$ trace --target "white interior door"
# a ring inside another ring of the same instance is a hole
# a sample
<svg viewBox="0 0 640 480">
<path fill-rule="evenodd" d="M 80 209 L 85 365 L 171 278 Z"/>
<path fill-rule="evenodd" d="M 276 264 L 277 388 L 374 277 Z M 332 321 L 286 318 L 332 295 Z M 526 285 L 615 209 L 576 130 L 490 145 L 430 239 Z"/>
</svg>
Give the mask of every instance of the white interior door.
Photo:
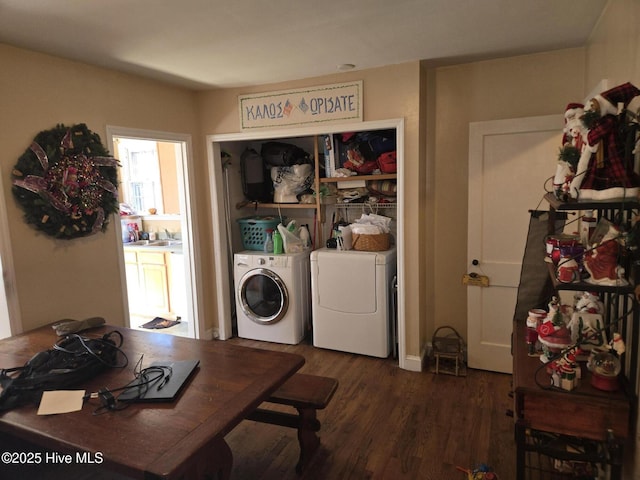
<svg viewBox="0 0 640 480">
<path fill-rule="evenodd" d="M 529 219 L 528 211 L 537 208 L 545 192 L 545 181 L 554 174 L 562 135 L 563 119 L 560 115 L 470 123 L 469 152 L 468 267 L 470 271 L 489 277 L 489 287 L 469 285 L 467 289 L 468 311 L 467 318 L 468 342 L 468 365 L 472 368 L 508 373 L 512 372 L 511 341 L 512 324 Z M 548 208 L 544 201 L 540 208 Z"/>
</svg>

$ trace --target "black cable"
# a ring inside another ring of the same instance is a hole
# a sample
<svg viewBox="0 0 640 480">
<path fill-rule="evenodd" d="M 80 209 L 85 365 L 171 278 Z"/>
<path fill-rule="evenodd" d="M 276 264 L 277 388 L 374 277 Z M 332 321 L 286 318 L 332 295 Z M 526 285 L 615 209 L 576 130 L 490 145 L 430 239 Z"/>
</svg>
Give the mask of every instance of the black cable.
<svg viewBox="0 0 640 480">
<path fill-rule="evenodd" d="M 128 357 L 121 348 L 123 341 L 123 337 L 121 332 L 115 330 L 100 337 L 93 338 L 83 337 L 77 334 L 70 334 L 60 339 L 53 345 L 53 349 L 59 351 L 75 356 L 79 356 L 84 354 L 88 354 L 94 357 L 101 363 L 110 368 L 125 368 L 128 364 Z M 111 364 L 107 362 L 95 351 L 85 342 L 90 341 L 103 344 L 106 348 L 111 349 L 119 353 L 124 360 L 119 364 L 117 363 Z M 62 345 L 76 338 L 82 347 L 79 351 L 67 349 Z M 120 338 L 117 344 L 109 340 L 112 335 L 116 335 Z"/>
<path fill-rule="evenodd" d="M 85 395 L 84 399 L 99 398 L 102 405 L 94 410 L 94 415 L 98 415 L 110 411 L 116 411 L 125 409 L 131 404 L 142 398 L 149 388 L 159 382 L 158 390 L 161 390 L 169 381 L 173 373 L 171 365 L 155 365 L 144 368 L 142 368 L 143 355 L 142 354 L 134 367 L 134 380 L 130 382 L 126 385 L 110 389 L 104 388 L 95 393 Z M 134 396 L 124 399 L 119 398 L 125 393 L 132 390 L 138 390 Z M 113 395 L 116 392 L 121 392 L 117 397 Z"/>
<path fill-rule="evenodd" d="M 86 338 L 75 334 L 71 334 L 56 341 L 50 350 L 39 352 L 30 359 L 24 366 L 0 370 L 0 382 L 9 387 L 14 398 L 29 397 L 38 400 L 37 395 L 46 390 L 54 390 L 74 385 L 92 377 L 105 367 L 112 368 L 124 368 L 128 363 L 127 355 L 120 348 L 123 342 L 123 335 L 117 331 L 112 331 L 99 338 Z M 117 362 L 117 355 L 122 355 L 123 361 Z M 115 341 L 110 338 L 114 336 L 119 337 Z M 106 361 L 105 357 L 114 361 Z"/>
<path fill-rule="evenodd" d="M 547 193 L 554 193 L 553 188 L 552 190 L 548 190 L 547 188 L 547 184 L 549 181 L 554 179 L 555 175 L 553 176 L 551 176 L 546 179 L 543 184 L 543 188 L 546 194 Z M 543 194 L 543 198 L 544 200 L 544 196 Z"/>
</svg>

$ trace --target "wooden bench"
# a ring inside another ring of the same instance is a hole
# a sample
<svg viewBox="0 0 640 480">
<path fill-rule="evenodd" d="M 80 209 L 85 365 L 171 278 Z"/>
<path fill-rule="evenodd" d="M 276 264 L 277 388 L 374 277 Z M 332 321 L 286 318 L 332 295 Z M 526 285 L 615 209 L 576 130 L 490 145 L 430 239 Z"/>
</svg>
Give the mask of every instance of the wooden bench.
<svg viewBox="0 0 640 480">
<path fill-rule="evenodd" d="M 295 469 L 299 475 L 303 472 L 313 454 L 319 445 L 320 441 L 316 433 L 322 428 L 316 415 L 317 411 L 323 409 L 328 405 L 338 386 L 338 381 L 332 378 L 299 373 L 293 376 L 275 392 L 269 397 L 269 403 L 291 406 L 297 410 L 297 414 L 283 412 L 259 408 L 247 417 L 249 420 L 297 429 L 300 449 L 300 457 Z"/>
</svg>

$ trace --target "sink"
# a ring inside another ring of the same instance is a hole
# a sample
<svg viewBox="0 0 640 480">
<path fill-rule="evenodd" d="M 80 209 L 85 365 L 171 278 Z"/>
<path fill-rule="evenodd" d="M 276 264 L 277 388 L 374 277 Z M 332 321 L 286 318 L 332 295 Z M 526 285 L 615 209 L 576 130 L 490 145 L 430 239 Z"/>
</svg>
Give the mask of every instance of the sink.
<svg viewBox="0 0 640 480">
<path fill-rule="evenodd" d="M 182 243 L 181 241 L 177 240 L 157 240 L 149 243 L 149 246 L 168 246 L 181 245 Z"/>
<path fill-rule="evenodd" d="M 132 246 L 149 245 L 151 241 L 147 240 L 140 240 L 138 241 L 137 241 L 125 243 L 126 246 Z"/>
<path fill-rule="evenodd" d="M 171 246 L 175 246 L 182 245 L 182 241 L 178 240 L 156 240 L 152 241 L 148 240 L 140 240 L 133 242 L 125 243 L 124 246 L 147 246 L 152 247 Z"/>
</svg>

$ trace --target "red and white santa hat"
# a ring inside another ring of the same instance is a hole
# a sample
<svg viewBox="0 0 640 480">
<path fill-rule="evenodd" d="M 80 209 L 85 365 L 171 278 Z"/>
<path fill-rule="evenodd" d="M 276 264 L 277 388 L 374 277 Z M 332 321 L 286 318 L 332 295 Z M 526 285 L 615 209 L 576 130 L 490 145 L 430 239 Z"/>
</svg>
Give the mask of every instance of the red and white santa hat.
<svg viewBox="0 0 640 480">
<path fill-rule="evenodd" d="M 565 125 L 563 137 L 562 139 L 563 145 L 571 140 L 571 136 L 568 130 L 567 123 L 570 121 L 580 117 L 584 112 L 584 105 L 580 103 L 570 103 L 565 107 L 564 120 Z"/>
<path fill-rule="evenodd" d="M 584 105 L 580 103 L 570 103 L 566 106 L 565 111 L 565 119 L 568 119 L 573 115 L 584 109 Z"/>
</svg>

